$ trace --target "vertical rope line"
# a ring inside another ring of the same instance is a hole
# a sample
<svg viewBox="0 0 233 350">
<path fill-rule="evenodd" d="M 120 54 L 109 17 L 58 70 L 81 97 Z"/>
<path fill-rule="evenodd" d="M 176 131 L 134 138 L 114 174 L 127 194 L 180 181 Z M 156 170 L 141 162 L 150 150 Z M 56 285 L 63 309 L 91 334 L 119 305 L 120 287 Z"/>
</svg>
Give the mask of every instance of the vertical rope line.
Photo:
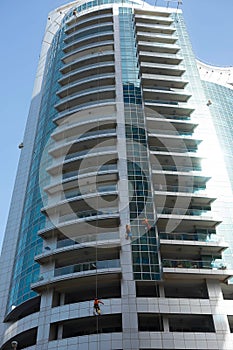
<svg viewBox="0 0 233 350">
<path fill-rule="evenodd" d="M 98 243 L 97 238 L 98 234 L 98 230 L 99 218 L 98 220 L 99 214 L 99 201 L 98 184 L 97 180 L 99 167 L 99 158 L 97 155 L 97 169 L 96 184 L 97 204 L 97 211 L 96 232 L 96 238 L 95 236 L 96 242 L 96 249 L 95 253 L 96 257 L 96 265 L 95 288 L 96 298 L 98 298 L 98 273 L 97 269 L 98 257 Z M 99 30 L 100 18 L 99 20 L 100 12 L 100 8 L 98 11 L 98 36 L 97 57 L 97 82 L 98 80 L 97 88 L 98 92 L 97 93 L 97 105 L 99 105 L 100 97 L 100 78 L 99 80 L 100 69 L 99 64 L 100 66 L 100 54 L 99 45 L 100 41 L 99 34 Z M 99 350 L 99 318 L 100 314 L 96 315 L 96 324 L 97 344 L 97 350 Z M 99 131 L 100 127 L 98 119 L 97 130 Z M 98 136 L 96 139 L 96 145 L 98 149 Z"/>
</svg>

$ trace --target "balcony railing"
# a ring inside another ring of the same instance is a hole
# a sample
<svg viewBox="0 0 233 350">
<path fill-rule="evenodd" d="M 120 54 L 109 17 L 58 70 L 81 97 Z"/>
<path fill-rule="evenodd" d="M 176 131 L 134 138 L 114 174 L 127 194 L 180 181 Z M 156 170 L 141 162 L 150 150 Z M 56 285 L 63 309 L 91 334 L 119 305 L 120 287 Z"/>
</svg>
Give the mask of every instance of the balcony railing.
<svg viewBox="0 0 233 350">
<path fill-rule="evenodd" d="M 110 134 L 114 134 L 116 133 L 116 129 L 101 129 L 97 130 L 84 133 L 80 135 L 75 135 L 62 139 L 63 140 L 59 143 L 62 145 L 64 145 L 64 143 L 68 143 L 70 141 L 74 141 L 74 143 L 76 143 L 86 138 L 89 138 L 97 136 L 97 138 L 101 137 L 104 135 Z M 56 147 L 58 144 L 57 142 Z"/>
<path fill-rule="evenodd" d="M 85 168 L 81 168 L 78 170 L 73 171 L 69 172 L 63 174 L 63 179 L 67 179 L 72 177 L 77 176 L 84 174 L 95 172 L 101 173 L 102 172 L 108 171 L 117 170 L 117 165 L 115 164 L 110 164 L 108 165 L 103 165 L 100 167 L 93 166 L 91 167 Z"/>
<path fill-rule="evenodd" d="M 209 234 L 199 233 L 181 233 L 175 232 L 171 233 L 161 232 L 159 234 L 160 239 L 171 240 L 185 240 L 192 241 L 209 242 L 218 243 L 222 241 L 220 237 L 216 236 L 216 234 L 208 235 Z"/>
<path fill-rule="evenodd" d="M 102 99 L 102 98 L 97 101 L 98 100 L 91 101 L 77 105 L 77 106 L 72 108 L 68 108 L 65 110 L 59 113 L 58 113 L 57 117 L 52 121 L 56 121 L 62 118 L 66 117 L 75 112 L 84 108 L 86 108 L 92 106 L 96 104 L 106 104 L 115 103 L 115 99 L 114 98 L 106 99 Z"/>
<path fill-rule="evenodd" d="M 66 155 L 65 159 L 68 160 L 68 159 L 77 158 L 83 156 L 87 154 L 94 154 L 109 151 L 109 152 L 112 151 L 116 150 L 116 147 L 114 146 L 108 146 L 103 147 L 98 147 L 85 150 L 69 154 Z"/>
<path fill-rule="evenodd" d="M 167 214 L 178 215 L 182 215 L 201 216 L 205 216 L 211 217 L 211 213 L 210 211 L 205 209 L 206 208 L 200 209 L 193 209 L 175 208 L 169 208 L 157 207 L 157 213 L 160 214 Z"/>
<path fill-rule="evenodd" d="M 158 191 L 175 192 L 193 193 L 199 193 L 205 191 L 205 188 L 199 187 L 192 187 L 180 186 L 162 185 L 157 185 L 157 183 L 154 187 L 155 190 Z"/>
<path fill-rule="evenodd" d="M 68 191 L 70 190 L 65 191 L 61 198 L 62 200 L 77 197 L 81 197 L 81 196 L 95 193 L 97 196 L 99 193 L 110 192 L 116 192 L 117 190 L 117 185 L 106 185 L 104 186 L 98 186 L 93 190 L 92 191 L 90 187 L 86 188 L 88 187 L 83 188 L 80 192 L 78 189 L 72 190 Z"/>
<path fill-rule="evenodd" d="M 78 38 L 73 41 L 72 42 L 67 44 L 63 47 L 63 51 L 65 52 L 70 51 L 78 45 L 85 41 L 89 39 L 93 39 L 95 37 L 97 38 L 96 41 L 98 41 L 98 38 L 101 45 L 101 42 L 105 36 L 113 35 L 113 30 L 108 28 L 103 32 L 98 32 L 98 30 L 97 29 L 95 34 L 93 33 L 85 36 L 81 38 Z"/>
<path fill-rule="evenodd" d="M 197 148 L 185 147 L 179 148 L 171 147 L 165 148 L 167 147 L 150 146 L 150 150 L 153 151 L 171 152 L 185 153 L 188 152 L 196 153 L 197 152 Z"/>
<path fill-rule="evenodd" d="M 98 210 L 90 210 L 80 211 L 76 213 L 72 213 L 64 215 L 59 217 L 59 223 L 74 220 L 84 218 L 92 217 L 96 217 L 104 215 L 110 215 L 119 214 L 119 211 L 117 207 L 115 208 L 105 208 Z"/>
<path fill-rule="evenodd" d="M 111 260 L 95 261 L 77 264 L 67 266 L 58 268 L 55 269 L 54 274 L 55 277 L 58 276 L 70 274 L 80 272 L 82 272 L 94 270 L 104 269 L 119 268 L 120 266 L 120 260 L 118 259 L 114 259 L 116 260 Z"/>
<path fill-rule="evenodd" d="M 178 136 L 189 137 L 193 137 L 193 132 L 191 131 L 187 131 L 171 130 L 164 130 L 160 129 L 162 130 L 154 129 L 150 129 L 147 131 L 151 134 L 158 134 L 167 135 Z"/>
<path fill-rule="evenodd" d="M 199 166 L 184 166 L 168 165 L 162 164 L 158 165 L 152 164 L 152 170 L 161 170 L 165 171 L 184 172 L 200 171 L 203 169 Z"/>
<path fill-rule="evenodd" d="M 57 108 L 63 106 L 61 105 L 65 105 L 66 108 L 70 101 L 71 102 L 78 99 L 83 96 L 85 97 L 87 95 L 95 94 L 103 92 L 114 91 L 115 88 L 114 85 L 110 85 L 108 86 L 104 86 L 98 87 L 98 86 L 91 88 L 79 91 L 64 97 L 60 99 L 56 105 L 53 107 Z"/>
<path fill-rule="evenodd" d="M 194 269 L 192 268 L 203 269 L 218 269 L 222 270 L 226 269 L 226 266 L 223 262 L 219 263 L 214 261 L 208 260 L 177 260 L 167 259 L 163 259 L 162 262 L 163 267 L 174 268 L 187 268 Z"/>
<path fill-rule="evenodd" d="M 57 247 L 55 248 L 62 248 L 75 245 L 78 245 L 91 242 L 97 242 L 97 243 L 101 241 L 115 240 L 119 239 L 119 232 L 107 232 L 109 233 L 91 234 L 87 234 L 84 236 L 78 236 L 77 238 L 73 239 L 69 239 L 69 238 L 61 240 L 57 242 Z"/>
</svg>

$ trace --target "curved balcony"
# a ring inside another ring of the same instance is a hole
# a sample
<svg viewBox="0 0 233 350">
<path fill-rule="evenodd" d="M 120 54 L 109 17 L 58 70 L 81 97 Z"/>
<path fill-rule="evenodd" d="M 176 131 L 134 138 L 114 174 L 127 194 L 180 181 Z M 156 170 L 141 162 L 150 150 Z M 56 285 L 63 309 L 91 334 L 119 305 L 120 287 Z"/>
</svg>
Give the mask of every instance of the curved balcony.
<svg viewBox="0 0 233 350">
<path fill-rule="evenodd" d="M 10 322 L 14 321 L 19 320 L 28 316 L 34 314 L 32 317 L 34 317 L 36 313 L 40 310 L 41 297 L 40 296 L 36 296 L 34 297 L 33 297 L 11 309 L 7 314 L 4 320 L 6 322 Z"/>
<path fill-rule="evenodd" d="M 147 88 L 143 88 L 143 93 L 145 100 L 160 100 L 164 101 L 164 103 L 171 101 L 180 102 L 187 102 L 191 95 L 188 95 L 183 92 L 179 92 L 167 89 L 166 90 L 161 88 L 162 87 L 151 87 L 153 88 L 145 87 Z"/>
<path fill-rule="evenodd" d="M 200 256 L 200 250 L 202 256 L 215 257 L 220 257 L 222 252 L 229 247 L 223 240 L 215 234 L 210 235 L 199 233 L 197 229 L 197 232 L 174 232 L 170 233 L 164 232 L 160 232 L 159 235 L 161 251 L 161 255 L 165 258 L 166 257 L 170 257 L 173 255 L 179 259 L 177 255 L 178 251 L 180 257 L 187 257 L 191 258 Z"/>
<path fill-rule="evenodd" d="M 192 209 L 158 207 L 157 210 L 157 219 L 158 217 L 157 224 L 158 230 L 162 232 L 168 230 L 184 232 L 186 231 L 188 232 L 195 227 L 201 227 L 204 229 L 212 229 L 222 222 L 215 217 L 214 219 L 210 210 Z"/>
<path fill-rule="evenodd" d="M 61 175 L 64 173 L 72 171 L 76 168 L 79 168 L 81 162 L 85 155 L 85 160 L 92 159 L 90 158 L 95 158 L 95 163 L 97 167 L 101 165 L 110 161 L 113 161 L 118 159 L 118 153 L 116 147 L 99 147 L 98 149 L 90 150 L 82 151 L 84 152 L 79 152 L 74 155 L 74 157 L 70 155 L 70 159 L 65 159 L 59 160 L 53 164 L 53 165 L 46 169 L 47 172 L 52 175 L 56 176 L 60 174 Z M 101 164 L 100 162 L 101 159 Z"/>
<path fill-rule="evenodd" d="M 113 109 L 105 112 L 101 109 L 101 116 L 95 116 L 86 118 L 86 112 L 83 119 L 81 114 L 81 120 L 77 120 L 70 123 L 65 123 L 56 128 L 51 135 L 52 138 L 58 142 L 61 141 L 70 139 L 72 137 L 83 134 L 90 130 L 97 129 L 99 130 L 114 129 L 116 128 L 116 120 L 115 109 Z"/>
<path fill-rule="evenodd" d="M 111 99 L 115 98 L 115 86 L 106 86 L 100 87 L 96 86 L 96 87 L 88 89 L 83 91 L 77 92 L 66 97 L 61 99 L 54 107 L 55 108 L 60 112 L 61 112 L 67 109 L 67 107 L 70 109 L 74 108 L 75 106 L 80 104 L 81 105 L 87 103 L 94 102 L 92 101 L 97 102 L 102 100 Z"/>
<path fill-rule="evenodd" d="M 54 158 L 59 157 L 61 157 L 61 155 L 66 155 L 66 159 L 70 159 L 70 154 L 68 153 L 72 146 L 73 152 L 76 145 L 78 148 L 78 144 L 82 142 L 81 146 L 80 147 L 81 149 L 85 148 L 84 144 L 87 143 L 89 150 L 94 148 L 91 147 L 96 147 L 98 146 L 97 141 L 98 139 L 99 143 L 102 138 L 104 142 L 105 141 L 111 138 L 112 139 L 116 138 L 116 129 L 98 129 L 100 130 L 96 130 L 77 135 L 71 136 L 67 138 L 62 140 L 61 142 L 57 142 L 53 148 L 49 149 L 48 153 L 54 157 Z M 77 154 L 77 153 L 72 153 L 71 156 L 73 158 L 72 154 Z M 95 140 L 94 144 L 93 140 Z"/>
<path fill-rule="evenodd" d="M 97 32 L 86 36 L 80 39 L 78 39 L 67 45 L 63 47 L 63 50 L 66 54 L 67 52 L 71 52 L 74 50 L 83 46 L 83 45 L 87 46 L 86 45 L 98 42 L 101 44 L 102 41 L 111 40 L 113 39 L 113 31 L 111 30 L 107 31 L 106 29 L 104 32 L 100 32 L 100 33 Z"/>
<path fill-rule="evenodd" d="M 193 155 L 198 156 L 197 151 L 198 153 L 198 149 L 196 147 L 190 148 L 192 147 L 187 147 L 186 149 L 185 145 L 182 147 L 177 148 L 175 147 L 164 147 L 154 146 L 150 146 L 150 152 L 155 152 L 155 153 L 159 152 L 168 153 L 180 153 L 190 155 L 188 156 Z"/>
<path fill-rule="evenodd" d="M 113 39 L 109 39 L 111 40 L 101 41 L 101 43 L 97 42 L 88 44 L 74 50 L 73 51 L 63 55 L 64 56 L 60 59 L 67 65 L 70 64 L 72 61 L 84 56 L 89 53 L 90 55 L 93 51 L 95 52 L 99 52 L 110 51 L 114 51 L 114 43 Z"/>
<path fill-rule="evenodd" d="M 79 21 L 74 23 L 65 29 L 65 33 L 68 35 L 76 31 L 76 29 L 88 26 L 90 22 L 93 24 L 102 23 L 107 21 L 111 21 L 109 20 L 112 19 L 112 12 L 106 13 L 102 13 L 102 10 L 100 13 L 92 16 L 88 18 L 86 17 L 83 18 L 85 19 L 81 19 L 82 17 L 79 18 Z"/>
<path fill-rule="evenodd" d="M 194 110 L 193 108 L 188 107 L 186 103 L 177 103 L 173 101 L 155 100 L 145 100 L 145 106 L 150 108 L 150 109 L 154 110 L 162 115 L 168 115 L 172 114 L 184 116 L 190 115 Z"/>
<path fill-rule="evenodd" d="M 67 221 L 62 223 L 57 223 L 47 222 L 45 228 L 38 231 L 38 235 L 44 239 L 48 239 L 61 236 L 60 235 L 62 231 L 63 236 L 70 237 L 74 237 L 74 232 L 82 236 L 82 232 L 89 232 L 89 234 L 96 234 L 96 227 L 99 226 L 98 233 L 100 229 L 102 233 L 109 232 L 109 230 L 118 230 L 120 224 L 119 211 L 108 214 L 104 213 L 102 215 L 98 215 L 91 217 L 87 217 L 83 219 L 79 219 L 76 215 L 71 221 Z"/>
<path fill-rule="evenodd" d="M 178 174 L 174 172 L 168 172 L 161 170 L 156 171 L 152 171 L 153 187 L 159 196 L 159 194 L 163 195 L 169 193 L 171 196 L 173 192 L 179 193 L 182 197 L 182 193 L 185 195 L 192 193 L 195 198 L 199 199 L 203 198 L 204 202 L 213 200 L 213 197 L 209 197 L 206 188 L 206 183 L 210 178 L 203 175 L 190 173 L 189 172 L 185 173 L 180 173 Z"/>
<path fill-rule="evenodd" d="M 206 189 L 202 187 L 196 186 L 190 186 L 174 185 L 170 185 L 154 184 L 154 186 L 153 186 L 156 193 L 161 192 L 170 192 L 196 194 L 196 195 L 207 196 Z"/>
<path fill-rule="evenodd" d="M 203 219 L 207 218 L 211 219 L 212 218 L 212 214 L 210 210 L 205 210 L 205 208 L 201 209 L 192 209 L 176 208 L 158 207 L 157 208 L 157 212 L 159 216 L 162 215 L 169 215 L 186 216 L 194 216 L 203 217 Z"/>
<path fill-rule="evenodd" d="M 80 197 L 84 197 L 91 194 L 91 196 L 96 196 L 101 194 L 102 195 L 106 194 L 106 195 L 111 193 L 112 194 L 116 194 L 118 193 L 117 186 L 116 184 L 107 185 L 103 185 L 95 184 L 96 188 L 95 187 L 95 192 L 92 192 L 91 188 L 85 187 L 83 185 L 83 189 L 81 191 L 77 189 L 65 190 L 63 195 L 61 199 L 65 199 L 66 200 L 70 199 L 74 199 L 76 200 Z"/>
<path fill-rule="evenodd" d="M 99 251 L 98 256 L 99 261 L 103 259 L 101 258 L 108 259 L 110 256 L 112 260 L 116 254 L 116 252 L 119 253 L 120 247 L 120 241 L 119 232 L 111 232 L 107 233 L 103 233 L 92 235 L 81 236 L 74 240 L 67 238 L 59 242 L 59 248 L 51 249 L 45 249 L 43 253 L 36 256 L 35 261 L 41 264 L 49 263 L 52 259 L 56 261 L 63 262 L 67 260 L 72 254 L 72 260 L 74 261 L 81 260 L 80 257 L 88 253 L 89 259 L 95 259 L 96 251 L 97 247 Z M 100 256 L 102 252 L 108 252 L 108 256 Z M 82 251 L 85 250 L 85 252 Z"/>
<path fill-rule="evenodd" d="M 140 41 L 156 42 L 156 43 L 158 42 L 172 44 L 176 43 L 179 37 L 169 34 L 160 33 L 160 34 L 143 31 L 137 30 L 137 39 Z"/>
<path fill-rule="evenodd" d="M 136 25 L 137 31 L 146 32 L 155 33 L 172 34 L 176 31 L 175 27 L 169 26 L 165 26 L 153 24 L 140 22 L 140 20 L 137 20 Z"/>
<path fill-rule="evenodd" d="M 163 171 L 162 168 L 165 163 L 166 165 L 166 169 L 175 169 L 172 171 L 176 172 L 180 171 L 183 167 L 183 169 L 188 168 L 192 171 L 191 169 L 197 169 L 201 166 L 201 162 L 202 158 L 194 153 L 187 153 L 189 152 L 180 153 L 160 151 L 153 151 L 155 152 L 150 151 L 151 161 L 152 165 L 152 169 L 156 169 L 157 168 L 159 172 Z"/>
<path fill-rule="evenodd" d="M 99 33 L 99 34 L 103 32 L 109 32 L 113 31 L 113 26 L 112 17 L 110 22 L 106 20 L 110 18 L 105 17 L 107 18 L 106 19 L 104 23 L 99 22 L 93 23 L 93 21 L 92 21 L 88 23 L 86 21 L 86 26 L 84 27 L 77 26 L 75 31 L 67 35 L 64 39 L 64 43 L 67 45 L 80 39 L 87 38 L 94 34 Z"/>
<path fill-rule="evenodd" d="M 113 241 L 119 241 L 120 240 L 119 231 L 115 232 L 111 232 L 94 234 L 86 234 L 83 236 L 77 236 L 79 237 L 73 239 L 67 238 L 57 241 L 57 244 L 56 249 L 57 249 L 74 246 L 75 245 L 81 245 L 90 243 L 91 246 L 94 242 L 95 245 L 97 241 L 98 243 L 102 244 L 102 242 L 107 242 L 111 243 Z"/>
<path fill-rule="evenodd" d="M 66 161 L 79 158 L 84 158 L 82 157 L 89 155 L 87 156 L 92 156 L 98 154 L 106 153 L 107 151 L 109 152 L 117 150 L 115 146 L 104 146 L 102 147 L 98 147 L 89 149 L 85 149 L 85 150 L 72 153 L 66 154 L 65 158 L 65 162 Z"/>
<path fill-rule="evenodd" d="M 71 178 L 83 176 L 82 175 L 88 176 L 86 175 L 91 176 L 91 174 L 95 174 L 100 175 L 107 173 L 107 174 L 111 173 L 115 173 L 118 172 L 117 164 L 105 164 L 107 165 L 103 165 L 100 167 L 93 166 L 91 167 L 85 168 L 78 170 L 68 172 L 63 174 L 63 179 L 66 180 L 71 180 Z"/>
<path fill-rule="evenodd" d="M 84 263 L 76 264 L 58 268 L 55 268 L 54 273 L 54 277 L 59 276 L 88 271 L 95 271 L 106 269 L 120 268 L 120 259 L 114 259 L 116 260 L 111 260 L 95 261 Z"/>
<path fill-rule="evenodd" d="M 47 186 L 43 188 L 44 191 L 51 194 L 56 192 L 59 191 L 64 190 L 64 185 L 74 181 L 78 179 L 85 178 L 93 177 L 94 176 L 95 178 L 100 176 L 101 181 L 109 181 L 109 179 L 113 180 L 114 181 L 118 181 L 118 173 L 117 164 L 105 164 L 107 165 L 99 166 L 94 166 L 85 168 L 81 168 L 78 170 L 72 170 L 68 172 L 62 174 L 62 180 L 52 182 Z"/>
<path fill-rule="evenodd" d="M 106 185 L 104 186 L 97 186 L 94 192 L 86 187 L 82 189 L 82 191 L 72 189 L 69 191 L 64 191 L 60 201 L 55 204 L 50 205 L 41 208 L 41 212 L 47 213 L 45 214 L 50 215 L 52 213 L 56 213 L 58 209 L 63 207 L 67 207 L 67 204 L 72 204 L 72 210 L 78 210 L 80 206 L 84 205 L 81 203 L 75 203 L 78 202 L 92 200 L 92 204 L 96 206 L 98 201 L 98 197 L 105 197 L 106 201 L 110 202 L 115 201 L 118 195 L 117 185 Z M 82 213 L 84 212 L 86 211 L 82 211 Z"/>
<path fill-rule="evenodd" d="M 174 232 L 170 233 L 164 232 L 159 232 L 159 236 L 160 240 L 170 240 L 187 241 L 200 242 L 209 243 L 214 244 L 212 243 L 218 244 L 222 242 L 221 238 L 216 235 L 216 233 L 211 233 L 214 231 L 212 230 L 204 230 L 207 232 L 205 233 L 204 234 L 202 229 L 199 233 L 198 229 L 197 231 L 193 233 L 183 232 Z"/>
<path fill-rule="evenodd" d="M 180 51 L 180 47 L 178 45 L 172 44 L 157 43 L 153 42 L 149 42 L 141 40 L 142 41 L 138 41 L 138 47 L 139 51 L 148 51 L 160 53 L 176 54 Z"/>
<path fill-rule="evenodd" d="M 183 57 L 178 54 L 160 53 L 153 52 L 155 53 L 153 53 L 149 51 L 140 51 L 139 54 L 139 58 L 140 62 L 145 62 L 165 64 L 174 65 L 178 65 L 183 61 Z"/>
<path fill-rule="evenodd" d="M 136 10 L 135 17 L 135 21 L 137 22 L 161 25 L 165 25 L 169 26 L 173 23 L 173 19 L 169 17 L 169 13 L 168 15 L 166 14 L 167 17 L 166 18 L 164 14 L 163 16 L 160 14 L 155 14 L 149 13 L 151 14 L 145 14 L 143 11 L 143 14 Z"/>
<path fill-rule="evenodd" d="M 185 72 L 185 68 L 179 65 L 179 66 L 172 65 L 160 63 L 142 62 L 141 63 L 141 68 L 142 74 L 152 74 L 157 75 L 155 74 L 162 75 L 180 77 L 181 77 L 184 72 Z"/>
<path fill-rule="evenodd" d="M 156 84 L 160 86 L 164 86 L 169 88 L 173 88 L 183 89 L 188 83 L 188 81 L 181 77 L 171 76 L 159 74 L 154 74 L 142 73 L 142 77 L 141 78 L 143 87 L 150 86 L 154 84 Z"/>
<path fill-rule="evenodd" d="M 180 140 L 186 139 L 193 140 L 197 141 L 195 137 L 194 139 L 193 133 L 191 130 L 187 131 L 181 130 L 177 130 L 174 128 L 166 129 L 168 130 L 163 129 L 157 130 L 159 129 L 154 129 L 148 128 L 149 137 L 167 137 L 171 138 L 176 139 L 176 138 Z M 201 142 L 201 140 L 197 140 L 199 141 L 197 142 Z"/>
<path fill-rule="evenodd" d="M 162 264 L 163 268 L 169 268 L 188 269 L 205 269 L 212 270 L 214 271 L 219 270 L 223 271 L 227 269 L 226 263 L 222 262 L 217 262 L 209 260 L 196 260 L 178 259 L 180 260 L 174 259 L 162 259 Z"/>
<path fill-rule="evenodd" d="M 114 275 L 118 275 L 120 279 L 121 270 L 120 259 L 113 260 L 108 260 L 98 261 L 96 266 L 96 261 L 79 264 L 72 265 L 54 269 L 54 275 L 46 279 L 41 276 L 39 280 L 31 285 L 31 289 L 35 291 L 40 292 L 49 286 L 53 286 L 55 288 L 60 286 L 64 286 L 65 282 L 69 284 L 80 278 L 86 278 L 88 283 L 90 283 L 90 277 L 96 278 L 96 273 L 98 273 L 98 276 L 106 274 L 109 275 L 109 278 L 114 277 Z"/>
<path fill-rule="evenodd" d="M 192 175 L 196 175 L 192 173 L 198 173 L 199 176 L 202 170 L 201 166 L 197 165 L 189 166 L 176 165 L 170 164 L 172 165 L 167 164 L 163 164 L 155 165 L 157 164 L 152 164 L 152 171 L 157 172 L 155 171 L 164 172 L 173 172 L 171 173 L 178 172 L 187 173 Z"/>
<path fill-rule="evenodd" d="M 77 80 L 87 79 L 91 76 L 94 75 L 98 75 L 101 73 L 100 72 L 104 74 L 109 73 L 114 73 L 115 71 L 115 66 L 113 61 L 108 61 L 110 62 L 100 62 L 98 63 L 85 66 L 63 75 L 64 76 L 57 81 L 61 85 L 69 84 Z"/>
<path fill-rule="evenodd" d="M 191 152 L 195 153 L 198 152 L 198 146 L 201 142 L 201 140 L 196 139 L 189 136 L 183 137 L 182 136 L 178 134 L 174 135 L 170 134 L 166 135 L 158 133 L 158 135 L 153 134 L 149 133 L 148 137 L 149 147 L 150 150 L 155 151 L 165 149 L 173 153 L 174 152 L 182 153 L 187 152 Z"/>
<path fill-rule="evenodd" d="M 93 85 L 98 86 L 109 85 L 113 85 L 115 81 L 115 74 L 113 73 L 106 73 L 104 74 L 99 74 L 89 77 L 84 78 L 64 86 L 56 92 L 57 95 L 62 98 L 66 97 L 69 94 L 73 94 L 73 92 L 78 91 L 84 87 L 84 89 L 92 87 Z"/>
<path fill-rule="evenodd" d="M 160 130 L 161 132 L 162 133 L 173 132 L 178 135 L 179 132 L 184 133 L 193 133 L 195 129 L 197 126 L 197 124 L 191 121 L 191 117 L 188 115 L 184 116 L 178 115 L 168 115 L 158 116 L 150 114 L 148 114 L 147 117 L 147 128 L 149 132 L 154 130 Z"/>
<path fill-rule="evenodd" d="M 78 57 L 77 59 L 73 59 L 70 63 L 64 65 L 60 70 L 61 73 L 64 74 L 70 73 L 76 69 L 100 63 L 114 61 L 114 52 L 112 51 L 106 51 L 106 50 L 102 52 L 98 51 L 89 53 L 89 51 L 86 55 L 82 55 L 82 57 Z"/>
<path fill-rule="evenodd" d="M 79 211 L 76 213 L 71 213 L 63 215 L 59 217 L 59 223 L 64 223 L 68 221 L 87 219 L 91 219 L 94 220 L 103 218 L 111 216 L 119 216 L 119 211 L 117 207 L 115 207 L 113 208 L 94 209 L 90 210 Z"/>
<path fill-rule="evenodd" d="M 87 109 L 98 108 L 102 107 L 108 109 L 109 109 L 114 106 L 115 106 L 116 102 L 115 98 L 110 98 L 108 99 L 102 99 L 98 101 L 97 100 L 93 101 L 88 101 L 90 102 L 80 104 L 77 106 L 76 107 L 67 109 L 62 112 L 58 113 L 58 114 L 53 120 L 54 123 L 61 123 L 65 118 L 69 117 L 73 114 Z"/>
</svg>

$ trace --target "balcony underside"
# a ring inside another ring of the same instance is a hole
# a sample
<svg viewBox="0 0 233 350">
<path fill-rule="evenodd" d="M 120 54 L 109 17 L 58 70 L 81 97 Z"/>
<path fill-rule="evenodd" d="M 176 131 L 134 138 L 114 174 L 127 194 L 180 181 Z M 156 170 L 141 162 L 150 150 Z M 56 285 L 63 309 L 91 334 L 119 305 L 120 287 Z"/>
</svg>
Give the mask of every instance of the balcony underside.
<svg viewBox="0 0 233 350">
<path fill-rule="evenodd" d="M 95 234 L 109 232 L 109 229 L 115 230 L 119 228 L 120 220 L 119 213 L 109 215 L 104 215 L 97 217 L 75 220 L 70 221 L 60 224 L 48 226 L 48 227 L 38 232 L 39 236 L 45 239 L 52 238 L 50 237 L 58 236 L 62 233 L 65 237 L 74 237 L 78 238 L 79 235 L 83 237 L 84 232 L 88 234 Z"/>
</svg>

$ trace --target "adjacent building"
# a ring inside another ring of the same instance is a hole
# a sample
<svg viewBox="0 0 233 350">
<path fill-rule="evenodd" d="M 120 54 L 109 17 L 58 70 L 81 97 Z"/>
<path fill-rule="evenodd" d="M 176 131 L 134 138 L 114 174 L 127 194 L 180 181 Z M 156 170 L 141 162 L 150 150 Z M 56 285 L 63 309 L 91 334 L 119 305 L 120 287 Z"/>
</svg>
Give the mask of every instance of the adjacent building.
<svg viewBox="0 0 233 350">
<path fill-rule="evenodd" d="M 212 67 L 196 61 L 180 9 L 153 6 L 139 0 L 84 0 L 72 2 L 51 12 L 48 17 L 21 154 L 1 256 L 0 317 L 0 349 L 56 350 L 147 350 L 152 349 L 231 350 L 233 342 L 233 287 L 230 280 L 233 275 L 233 171 L 232 164 L 233 106 L 232 69 Z M 101 299 L 101 315 L 96 315 L 93 304 L 95 298 Z"/>
</svg>

